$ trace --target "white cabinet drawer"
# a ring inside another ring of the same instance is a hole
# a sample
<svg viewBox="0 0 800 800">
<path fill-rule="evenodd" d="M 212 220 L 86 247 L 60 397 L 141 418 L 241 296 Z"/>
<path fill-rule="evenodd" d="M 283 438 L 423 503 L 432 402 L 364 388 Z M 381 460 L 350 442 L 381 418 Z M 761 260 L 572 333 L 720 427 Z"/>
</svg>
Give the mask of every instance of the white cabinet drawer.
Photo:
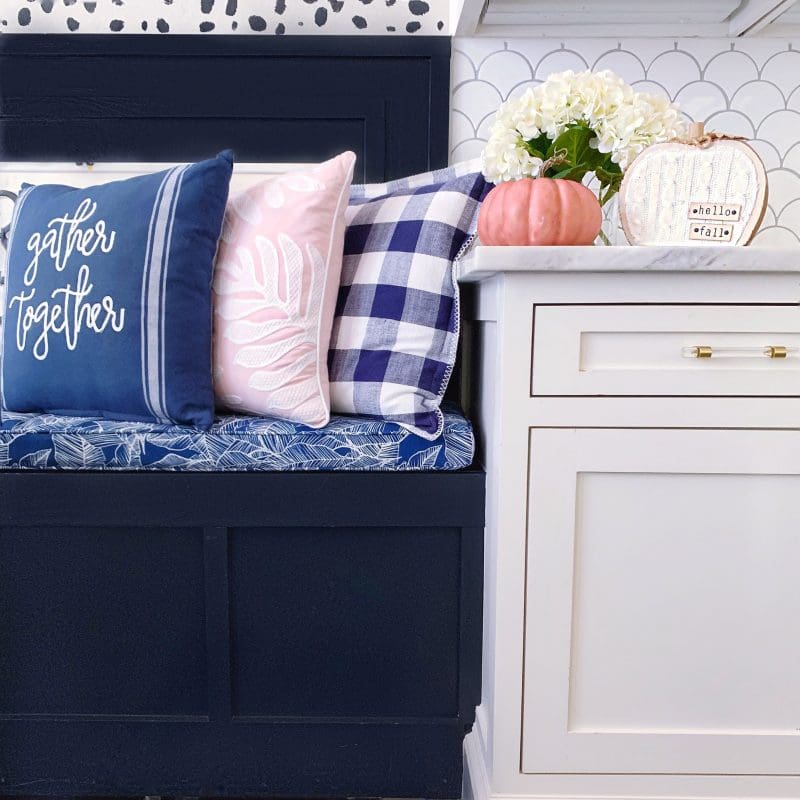
<svg viewBox="0 0 800 800">
<path fill-rule="evenodd" d="M 792 305 L 782 306 L 639 305 L 557 306 L 535 307 L 531 391 L 535 395 L 680 396 L 800 396 L 800 307 Z"/>
</svg>

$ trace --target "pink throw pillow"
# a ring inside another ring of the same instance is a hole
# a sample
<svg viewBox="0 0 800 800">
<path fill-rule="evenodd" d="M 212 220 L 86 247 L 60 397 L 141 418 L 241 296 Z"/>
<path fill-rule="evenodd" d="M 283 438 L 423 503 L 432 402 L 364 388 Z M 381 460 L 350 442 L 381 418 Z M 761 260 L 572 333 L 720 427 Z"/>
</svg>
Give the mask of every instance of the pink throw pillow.
<svg viewBox="0 0 800 800">
<path fill-rule="evenodd" d="M 329 423 L 330 409 L 327 358 L 342 263 L 345 217 L 355 160 L 355 154 L 347 152 L 317 166 L 269 178 L 229 199 L 219 246 L 213 290 L 214 308 L 214 379 L 217 402 L 226 408 L 285 419 L 317 428 Z"/>
</svg>

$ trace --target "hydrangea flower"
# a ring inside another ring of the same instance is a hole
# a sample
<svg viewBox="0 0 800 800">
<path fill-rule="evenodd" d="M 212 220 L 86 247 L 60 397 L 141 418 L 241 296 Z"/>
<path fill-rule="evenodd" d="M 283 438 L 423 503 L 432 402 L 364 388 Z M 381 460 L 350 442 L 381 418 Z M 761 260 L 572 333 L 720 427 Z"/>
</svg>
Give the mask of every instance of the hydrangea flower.
<svg viewBox="0 0 800 800">
<path fill-rule="evenodd" d="M 587 174 L 594 173 L 601 183 L 601 203 L 607 202 L 619 188 L 624 170 L 640 152 L 650 145 L 684 135 L 686 124 L 676 107 L 663 97 L 636 91 L 612 71 L 576 72 L 570 70 L 552 75 L 543 83 L 502 104 L 497 113 L 482 158 L 484 177 L 495 183 L 527 177 L 558 177 L 582 181 Z"/>
</svg>

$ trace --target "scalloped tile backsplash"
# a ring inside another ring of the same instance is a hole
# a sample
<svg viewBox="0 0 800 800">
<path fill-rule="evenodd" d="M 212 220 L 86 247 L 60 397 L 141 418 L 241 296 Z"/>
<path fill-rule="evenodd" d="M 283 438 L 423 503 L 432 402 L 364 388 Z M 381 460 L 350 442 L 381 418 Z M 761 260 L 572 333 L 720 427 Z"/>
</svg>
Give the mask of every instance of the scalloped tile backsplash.
<svg viewBox="0 0 800 800">
<path fill-rule="evenodd" d="M 563 70 L 611 69 L 641 90 L 664 93 L 676 102 L 690 119 L 706 121 L 708 128 L 748 137 L 767 167 L 770 193 L 769 205 L 756 245 L 800 245 L 800 52 L 786 39 L 711 40 L 707 39 L 660 40 L 570 40 L 564 41 L 525 39 L 507 41 L 475 38 L 454 41 L 451 125 L 451 159 L 469 158 L 480 153 L 499 103 L 546 78 L 550 73 Z M 615 243 L 624 243 L 612 202 L 604 228 Z"/>
</svg>

